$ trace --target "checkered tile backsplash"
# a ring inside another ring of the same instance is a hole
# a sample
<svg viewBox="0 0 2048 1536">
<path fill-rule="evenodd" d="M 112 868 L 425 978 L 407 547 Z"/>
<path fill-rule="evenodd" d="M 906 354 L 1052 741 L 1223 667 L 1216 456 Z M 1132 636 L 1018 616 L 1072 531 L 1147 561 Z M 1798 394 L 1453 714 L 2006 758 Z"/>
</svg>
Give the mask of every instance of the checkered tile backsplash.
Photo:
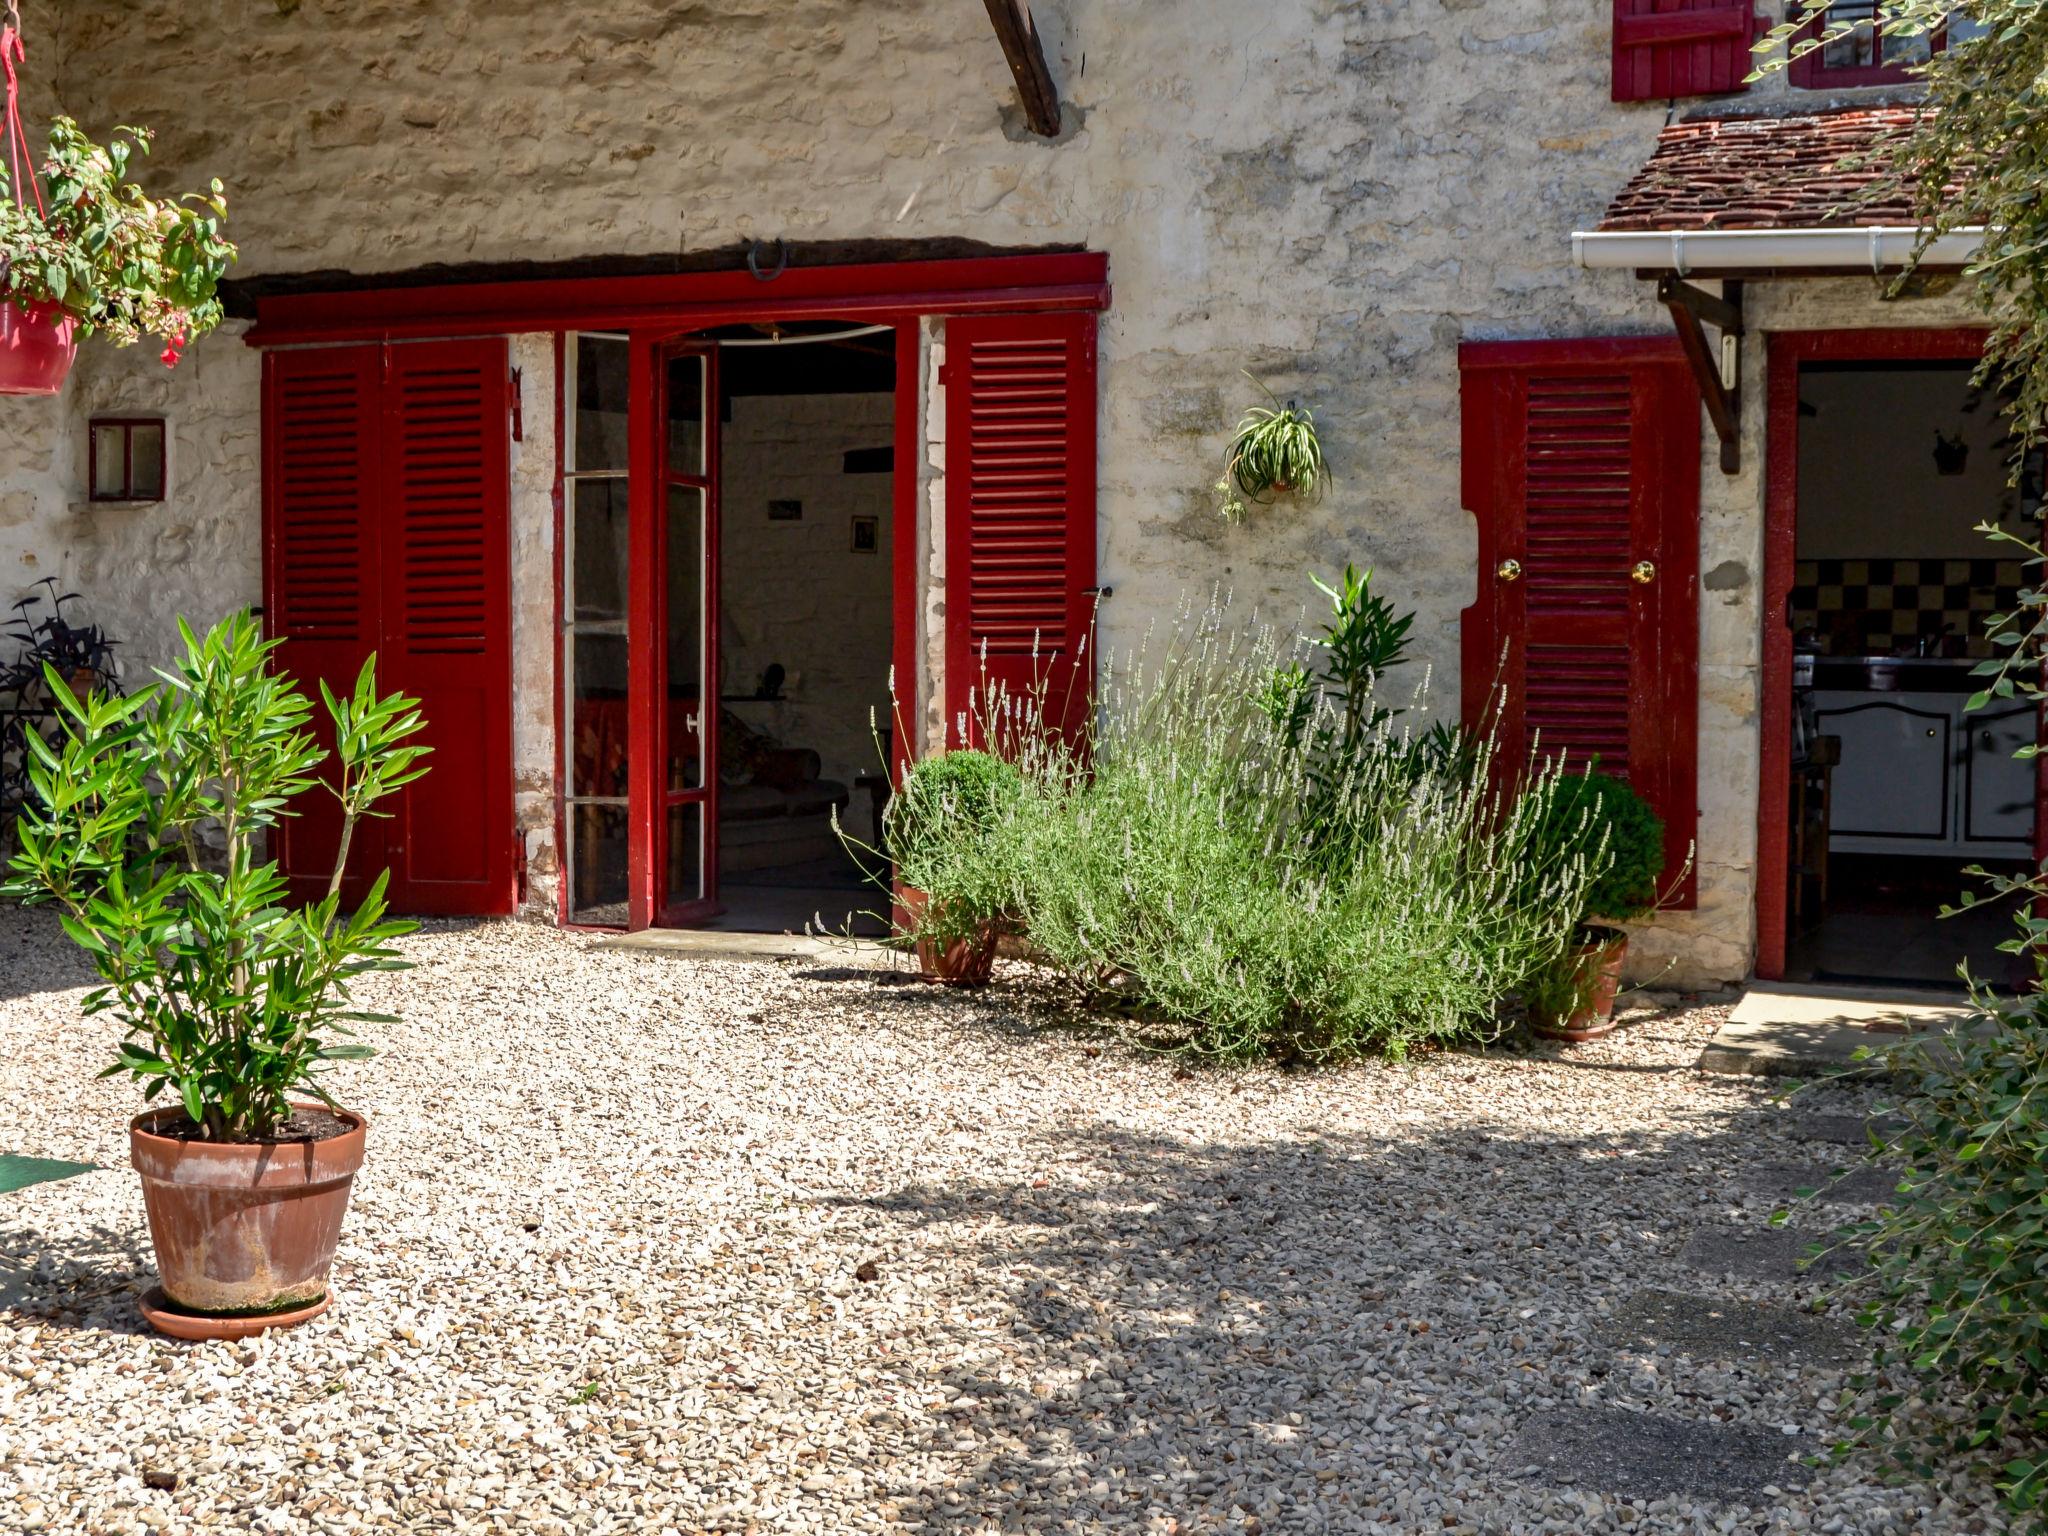
<svg viewBox="0 0 2048 1536">
<path fill-rule="evenodd" d="M 1912 646 L 1921 636 L 1947 633 L 1965 638 L 1970 656 L 1987 656 L 1992 649 L 1984 638 L 1985 620 L 1992 614 L 2011 611 L 2024 580 L 2020 560 L 1870 559 L 1798 561 L 1789 601 L 1794 632 L 1814 629 L 1830 655 L 1890 654 Z"/>
</svg>

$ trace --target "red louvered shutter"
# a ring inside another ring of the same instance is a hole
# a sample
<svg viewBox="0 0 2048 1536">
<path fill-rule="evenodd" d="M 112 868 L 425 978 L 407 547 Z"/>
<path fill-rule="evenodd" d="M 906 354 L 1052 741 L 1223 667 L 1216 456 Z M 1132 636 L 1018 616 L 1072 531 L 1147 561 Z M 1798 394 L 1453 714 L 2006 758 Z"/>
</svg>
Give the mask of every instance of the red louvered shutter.
<svg viewBox="0 0 2048 1536">
<path fill-rule="evenodd" d="M 1666 821 L 1667 869 L 1676 873 L 1692 848 L 1697 826 L 1699 400 L 1676 338 L 1590 338 L 1571 341 L 1468 344 L 1461 348 L 1463 501 L 1478 521 L 1478 599 L 1464 613 L 1462 688 L 1467 724 L 1494 723 L 1504 764 L 1522 762 L 1532 748 L 1625 777 Z M 1692 905 L 1696 880 L 1688 874 L 1676 904 Z"/>
<path fill-rule="evenodd" d="M 1043 696 L 1045 722 L 1070 736 L 1084 723 L 1092 696 L 1096 513 L 1096 402 L 1095 317 L 1090 313 L 955 318 L 946 323 L 946 400 L 946 734 L 949 747 L 976 739 L 971 718 L 993 688 L 1015 699 Z"/>
<path fill-rule="evenodd" d="M 329 716 L 317 702 L 316 678 L 345 687 L 379 643 L 379 347 L 364 346 L 267 353 L 264 358 L 264 549 L 267 628 L 281 643 L 277 662 L 315 699 L 314 730 L 324 749 L 333 747 Z M 278 829 L 275 853 L 296 894 L 309 899 L 324 892 L 336 854 L 341 821 L 331 794 L 316 790 L 303 796 Z M 352 843 L 352 868 L 373 870 L 382 864 L 382 821 L 359 825 Z"/>
<path fill-rule="evenodd" d="M 386 836 L 395 903 L 413 913 L 485 914 L 509 911 L 513 895 L 510 701 L 508 355 L 502 338 L 392 346 L 384 391 L 383 681 L 422 699 L 429 772 L 404 790 Z"/>
<path fill-rule="evenodd" d="M 1750 49 L 1760 30 L 1751 0 L 1614 0 L 1612 39 L 1612 99 L 1618 102 L 1653 100 L 1742 92 L 1756 63 Z"/>
<path fill-rule="evenodd" d="M 344 892 L 352 896 L 388 864 L 393 909 L 422 915 L 507 913 L 513 904 L 508 513 L 507 354 L 502 339 L 276 352 L 265 356 L 266 603 L 271 632 L 283 640 L 279 664 L 311 693 L 321 679 L 338 692 L 349 689 L 366 655 L 377 653 L 380 688 L 404 690 L 422 699 L 429 771 L 383 808 L 392 814 L 357 825 Z M 331 871 L 339 826 L 330 795 L 305 795 L 279 833 L 279 859 L 300 898 L 319 894 Z M 324 709 L 315 720 L 323 745 L 332 745 Z"/>
</svg>

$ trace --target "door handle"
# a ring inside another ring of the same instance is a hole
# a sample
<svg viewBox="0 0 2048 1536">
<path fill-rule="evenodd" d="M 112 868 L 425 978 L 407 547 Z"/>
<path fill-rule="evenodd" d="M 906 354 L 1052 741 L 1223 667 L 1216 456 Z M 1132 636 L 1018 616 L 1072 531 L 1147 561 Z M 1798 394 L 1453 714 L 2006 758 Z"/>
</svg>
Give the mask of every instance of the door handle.
<svg viewBox="0 0 2048 1536">
<path fill-rule="evenodd" d="M 1929 727 L 1926 731 L 1926 736 L 1931 739 L 1937 737 L 1937 729 L 1933 727 Z"/>
<path fill-rule="evenodd" d="M 1630 579 L 1639 584 L 1648 584 L 1654 581 L 1656 574 L 1656 568 L 1653 562 L 1646 560 L 1640 560 L 1635 563 L 1630 572 Z"/>
<path fill-rule="evenodd" d="M 1523 573 L 1523 567 L 1517 559 L 1509 558 L 1501 562 L 1497 568 L 1496 574 L 1499 579 L 1505 582 L 1512 582 L 1519 579 Z"/>
</svg>

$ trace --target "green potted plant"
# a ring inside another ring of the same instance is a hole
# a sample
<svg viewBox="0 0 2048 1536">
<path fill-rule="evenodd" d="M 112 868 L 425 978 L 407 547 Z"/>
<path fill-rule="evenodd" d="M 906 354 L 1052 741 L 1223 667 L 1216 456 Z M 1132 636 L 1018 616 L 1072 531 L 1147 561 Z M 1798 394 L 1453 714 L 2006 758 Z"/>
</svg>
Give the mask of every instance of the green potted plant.
<svg viewBox="0 0 2048 1536">
<path fill-rule="evenodd" d="M 237 252 L 220 232 L 226 209 L 222 185 L 215 179 L 206 193 L 165 200 L 154 199 L 126 177 L 134 155 L 147 152 L 151 137 L 147 129 L 120 127 L 105 146 L 90 140 L 68 116 L 55 119 L 40 176 L 24 188 L 0 173 L 0 328 L 0 394 L 55 394 L 68 376 L 78 336 L 98 335 L 125 347 L 151 335 L 163 341 L 162 362 L 174 367 L 184 346 L 219 323 L 223 314 L 217 287 Z"/>
<path fill-rule="evenodd" d="M 354 826 L 387 794 L 424 773 L 417 700 L 377 693 L 372 656 L 345 698 L 321 686 L 335 741 L 330 771 L 310 729 L 313 704 L 270 665 L 275 646 L 244 611 L 199 637 L 180 621 L 183 655 L 158 683 L 127 697 L 74 694 L 53 669 L 46 675 L 63 720 L 61 740 L 31 738 L 33 798 L 21 817 L 6 893 L 58 906 L 66 933 L 87 953 L 103 984 L 86 998 L 86 1012 L 111 1016 L 123 1033 L 105 1076 L 126 1073 L 142 1085 L 145 1102 L 168 1100 L 131 1121 L 131 1158 L 139 1173 L 161 1284 L 142 1304 L 151 1324 L 182 1337 L 226 1337 L 302 1320 L 326 1309 L 328 1271 L 365 1138 L 365 1117 L 335 1104 L 317 1075 L 330 1062 L 368 1057 L 350 1025 L 387 1019 L 351 1008 L 350 985 L 358 975 L 403 967 L 391 943 L 415 925 L 387 918 L 381 873 L 352 914 L 340 910 L 341 879 Z M 294 905 L 277 864 L 263 856 L 268 833 L 296 795 L 326 790 L 340 802 L 339 842 L 324 898 Z"/>
<path fill-rule="evenodd" d="M 1330 478 L 1312 413 L 1290 400 L 1284 406 L 1261 381 L 1252 379 L 1267 396 L 1271 406 L 1251 406 L 1241 418 L 1226 456 L 1225 470 L 1217 485 L 1223 516 L 1232 522 L 1243 520 L 1249 504 L 1270 505 L 1282 495 L 1292 494 L 1304 500 L 1319 499 Z"/>
<path fill-rule="evenodd" d="M 1000 834 L 1007 812 L 1022 790 L 1017 766 L 982 750 L 960 750 L 922 758 L 910 766 L 889 805 L 884 830 L 894 869 L 899 929 L 914 943 L 921 969 L 929 977 L 955 986 L 980 986 L 989 981 L 1002 920 L 1010 906 L 1010 888 Z"/>
<path fill-rule="evenodd" d="M 1656 908 L 1664 860 L 1664 824 L 1639 794 L 1623 781 L 1598 771 L 1560 776 L 1546 805 L 1537 842 L 1559 856 L 1587 858 L 1598 867 L 1576 919 L 1573 942 L 1525 984 L 1524 997 L 1533 1030 L 1546 1037 L 1577 1042 L 1596 1038 L 1613 1030 L 1612 1013 L 1627 953 L 1628 933 L 1616 924 L 1639 919 Z"/>
</svg>

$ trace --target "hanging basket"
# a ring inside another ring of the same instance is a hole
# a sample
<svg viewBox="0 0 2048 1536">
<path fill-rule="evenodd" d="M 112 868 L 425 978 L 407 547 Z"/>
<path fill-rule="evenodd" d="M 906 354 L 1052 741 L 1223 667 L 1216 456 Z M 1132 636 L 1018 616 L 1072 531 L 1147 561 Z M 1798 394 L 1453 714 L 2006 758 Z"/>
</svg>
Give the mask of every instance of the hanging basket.
<svg viewBox="0 0 2048 1536">
<path fill-rule="evenodd" d="M 76 353 L 76 319 L 54 303 L 44 302 L 24 307 L 16 301 L 0 302 L 0 395 L 49 396 L 59 394 L 71 369 Z"/>
</svg>

